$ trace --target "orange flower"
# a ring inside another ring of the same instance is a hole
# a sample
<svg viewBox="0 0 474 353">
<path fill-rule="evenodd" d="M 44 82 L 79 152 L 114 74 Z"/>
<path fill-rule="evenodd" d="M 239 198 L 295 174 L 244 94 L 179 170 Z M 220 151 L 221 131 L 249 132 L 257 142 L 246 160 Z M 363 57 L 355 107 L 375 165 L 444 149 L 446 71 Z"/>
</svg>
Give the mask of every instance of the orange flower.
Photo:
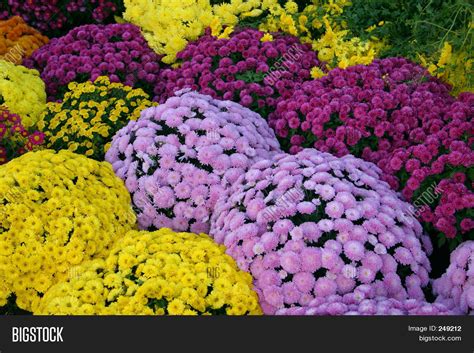
<svg viewBox="0 0 474 353">
<path fill-rule="evenodd" d="M 33 28 L 27 25 L 22 18 L 18 16 L 15 16 L 7 20 L 0 21 L 0 59 L 6 60 L 16 64 L 20 64 L 24 58 L 29 57 L 33 52 L 35 50 L 49 42 L 49 39 Z"/>
</svg>

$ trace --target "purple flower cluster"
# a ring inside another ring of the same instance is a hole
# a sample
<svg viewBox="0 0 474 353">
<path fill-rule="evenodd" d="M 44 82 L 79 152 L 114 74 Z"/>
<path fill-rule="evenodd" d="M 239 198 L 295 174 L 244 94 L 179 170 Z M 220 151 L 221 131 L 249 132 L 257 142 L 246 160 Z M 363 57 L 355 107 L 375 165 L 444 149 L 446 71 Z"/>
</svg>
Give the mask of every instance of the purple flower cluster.
<svg viewBox="0 0 474 353">
<path fill-rule="evenodd" d="M 441 303 L 428 303 L 423 300 L 411 299 L 398 300 L 393 298 L 378 297 L 374 297 L 373 289 L 369 286 L 365 285 L 361 285 L 352 292 L 344 295 L 332 295 L 325 298 L 319 297 L 312 300 L 308 306 L 304 307 L 294 307 L 281 309 L 276 312 L 276 315 L 329 315 L 333 316 L 338 315 L 360 315 L 364 316 L 373 315 L 430 315 L 460 315 L 459 311 L 453 310 Z"/>
<path fill-rule="evenodd" d="M 241 269 L 251 273 L 265 313 L 272 314 L 281 309 L 296 306 L 306 307 L 313 299 L 333 295 L 351 293 L 358 285 L 369 285 L 377 295 L 402 300 L 407 298 L 424 299 L 423 289 L 429 282 L 428 274 L 431 268 L 427 256 L 432 250 L 429 237 L 424 235 L 420 224 L 413 218 L 404 217 L 408 204 L 399 200 L 394 192 L 379 178 L 380 170 L 374 165 L 349 155 L 340 158 L 312 149 L 306 149 L 295 155 L 279 154 L 271 160 L 265 160 L 255 163 L 250 170 L 235 183 L 229 194 L 219 199 L 212 216 L 210 233 L 217 242 L 224 244 Z"/>
<path fill-rule="evenodd" d="M 182 60 L 182 65 L 176 69 L 163 70 L 162 75 L 167 87 L 161 100 L 167 99 L 177 90 L 187 87 L 216 98 L 235 101 L 265 117 L 274 109 L 279 101 L 291 98 L 294 90 L 300 87 L 301 83 L 311 79 L 310 73 L 311 67 L 322 66 L 317 58 L 317 53 L 311 50 L 310 44 L 301 44 L 297 37 L 280 34 L 273 34 L 273 41 L 262 42 L 263 32 L 253 29 L 243 29 L 235 32 L 227 39 L 217 39 L 208 33 L 195 42 L 189 43 L 186 48 L 177 55 L 178 60 Z"/>
<path fill-rule="evenodd" d="M 80 25 L 93 22 L 98 23 L 104 23 L 113 20 L 113 15 L 122 11 L 123 7 L 122 1 L 112 0 L 59 0 L 54 1 L 48 0 L 27 0 L 29 1 L 8 0 L 8 10 L 0 11 L 0 19 L 5 19 L 15 15 L 21 16 L 28 24 L 49 36 L 54 36 L 58 34 L 64 33 L 71 28 Z"/>
<path fill-rule="evenodd" d="M 451 253 L 450 264 L 445 274 L 433 282 L 433 290 L 434 294 L 438 295 L 436 301 L 448 305 L 452 305 L 460 310 L 462 313 L 474 315 L 474 241 L 466 241 L 457 248 Z"/>
<path fill-rule="evenodd" d="M 425 69 L 403 58 L 389 58 L 375 61 L 368 66 L 360 65 L 330 71 L 328 75 L 320 79 L 303 83 L 290 97 L 278 103 L 276 111 L 269 116 L 269 123 L 275 130 L 278 137 L 282 138 L 282 148 L 295 153 L 306 147 L 311 147 L 340 156 L 350 153 L 365 160 L 376 163 L 396 148 L 403 148 L 424 142 L 427 133 L 435 131 L 445 124 L 451 117 L 445 114 L 446 108 L 455 100 L 449 94 L 449 89 L 427 73 Z"/>
<path fill-rule="evenodd" d="M 141 88 L 151 96 L 160 95 L 159 75 L 160 69 L 160 57 L 150 48 L 140 32 L 139 28 L 131 24 L 112 24 L 108 25 L 88 25 L 77 27 L 61 38 L 53 39 L 46 45 L 35 51 L 31 57 L 24 60 L 24 65 L 30 68 L 37 69 L 46 85 L 49 100 L 59 100 L 67 89 L 67 84 L 73 81 L 78 82 L 93 81 L 100 76 L 108 76 L 112 82 L 119 82 L 135 88 Z"/>
<path fill-rule="evenodd" d="M 158 229 L 164 227 L 171 228 L 177 231 L 208 232 L 210 216 L 217 200 L 224 192 L 227 184 L 231 184 L 249 168 L 251 164 L 265 158 L 269 158 L 275 153 L 280 151 L 278 143 L 273 132 L 259 115 L 231 101 L 219 101 L 195 92 L 177 92 L 175 97 L 171 97 L 162 105 L 144 110 L 139 120 L 131 122 L 116 134 L 106 157 L 119 177 L 125 180 L 126 187 L 131 192 L 139 223 L 142 229 Z"/>
</svg>

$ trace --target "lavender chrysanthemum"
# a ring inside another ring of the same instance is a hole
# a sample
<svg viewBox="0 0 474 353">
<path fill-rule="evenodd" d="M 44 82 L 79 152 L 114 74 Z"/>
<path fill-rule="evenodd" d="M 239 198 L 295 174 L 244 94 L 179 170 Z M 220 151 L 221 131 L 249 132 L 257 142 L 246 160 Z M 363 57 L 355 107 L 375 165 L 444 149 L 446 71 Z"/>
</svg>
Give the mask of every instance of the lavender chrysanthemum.
<svg viewBox="0 0 474 353">
<path fill-rule="evenodd" d="M 439 295 L 435 301 L 449 305 L 453 305 L 465 314 L 474 314 L 474 241 L 466 241 L 456 248 L 451 254 L 451 260 L 450 265 L 445 273 L 438 279 L 433 282 L 433 291 L 435 295 Z"/>
<path fill-rule="evenodd" d="M 278 154 L 274 159 L 257 162 L 216 205 L 211 222 L 211 234 L 217 242 L 223 243 L 242 269 L 251 272 L 264 312 L 270 314 L 284 308 L 308 305 L 313 299 L 333 295 L 351 293 L 356 287 L 364 284 L 370 285 L 376 295 L 403 300 L 409 298 L 424 300 L 423 288 L 429 283 L 430 264 L 427 257 L 430 243 L 416 219 L 404 217 L 404 213 L 409 205 L 401 201 L 379 177 L 380 170 L 374 165 L 349 155 L 341 158 L 307 148 L 296 155 Z"/>
<path fill-rule="evenodd" d="M 375 315 L 379 316 L 410 315 L 424 316 L 445 315 L 460 315 L 459 311 L 440 303 L 428 303 L 423 300 L 411 299 L 398 300 L 393 298 L 388 298 L 380 296 L 376 297 L 370 287 L 366 286 L 361 286 L 353 292 L 343 295 L 333 295 L 323 298 L 316 298 L 310 302 L 308 306 L 304 307 L 293 307 L 281 309 L 276 312 L 276 315 L 305 315 L 328 316 L 353 315 L 364 316 Z"/>
<path fill-rule="evenodd" d="M 143 110 L 139 121 L 131 122 L 117 133 L 105 158 L 111 163 L 117 175 L 122 178 L 132 195 L 141 229 L 156 229 L 168 227 L 178 231 L 208 232 L 211 213 L 218 198 L 224 193 L 226 185 L 230 185 L 255 162 L 271 157 L 273 153 L 279 152 L 279 145 L 272 131 L 259 115 L 233 102 L 215 100 L 208 96 L 192 92 L 177 92 L 177 96 L 169 98 L 163 105 Z"/>
</svg>

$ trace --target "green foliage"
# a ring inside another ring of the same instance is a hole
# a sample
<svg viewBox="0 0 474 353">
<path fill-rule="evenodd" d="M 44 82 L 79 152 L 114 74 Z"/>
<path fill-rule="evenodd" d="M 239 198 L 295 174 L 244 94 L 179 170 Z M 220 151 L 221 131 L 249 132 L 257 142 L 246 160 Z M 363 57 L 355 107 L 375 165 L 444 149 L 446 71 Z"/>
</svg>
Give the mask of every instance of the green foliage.
<svg viewBox="0 0 474 353">
<path fill-rule="evenodd" d="M 367 38 L 373 35 L 387 39 L 389 46 L 382 51 L 382 57 L 395 56 L 403 56 L 415 59 L 418 53 L 430 56 L 438 51 L 446 40 L 452 44 L 454 50 L 472 51 L 473 44 L 472 31 L 469 27 L 473 21 L 474 5 L 467 0 L 423 0 L 419 1 L 405 0 L 354 0 L 352 6 L 346 8 L 341 18 L 346 21 L 351 32 L 356 36 Z M 365 30 L 372 25 L 376 25 L 381 21 L 385 21 L 384 25 L 375 29 L 370 33 Z"/>
<path fill-rule="evenodd" d="M 236 74 L 235 77 L 238 80 L 242 80 L 246 83 L 258 83 L 263 82 L 265 75 L 263 72 L 258 72 L 248 70 L 250 71 L 245 71 L 244 73 Z"/>
</svg>

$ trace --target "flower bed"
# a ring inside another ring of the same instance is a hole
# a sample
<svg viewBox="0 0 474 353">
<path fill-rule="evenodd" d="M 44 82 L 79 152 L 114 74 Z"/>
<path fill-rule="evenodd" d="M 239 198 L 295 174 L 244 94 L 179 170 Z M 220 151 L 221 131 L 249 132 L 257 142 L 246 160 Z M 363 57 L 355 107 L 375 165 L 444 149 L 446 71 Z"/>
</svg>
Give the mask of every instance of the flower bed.
<svg viewBox="0 0 474 353">
<path fill-rule="evenodd" d="M 465 315 L 473 313 L 471 260 L 474 237 L 474 114 L 472 28 L 473 8 L 464 1 L 432 1 L 422 6 L 412 1 L 310 0 L 56 0 L 0 1 L 0 314 L 125 314 L 206 315 L 210 314 L 349 315 Z"/>
</svg>

